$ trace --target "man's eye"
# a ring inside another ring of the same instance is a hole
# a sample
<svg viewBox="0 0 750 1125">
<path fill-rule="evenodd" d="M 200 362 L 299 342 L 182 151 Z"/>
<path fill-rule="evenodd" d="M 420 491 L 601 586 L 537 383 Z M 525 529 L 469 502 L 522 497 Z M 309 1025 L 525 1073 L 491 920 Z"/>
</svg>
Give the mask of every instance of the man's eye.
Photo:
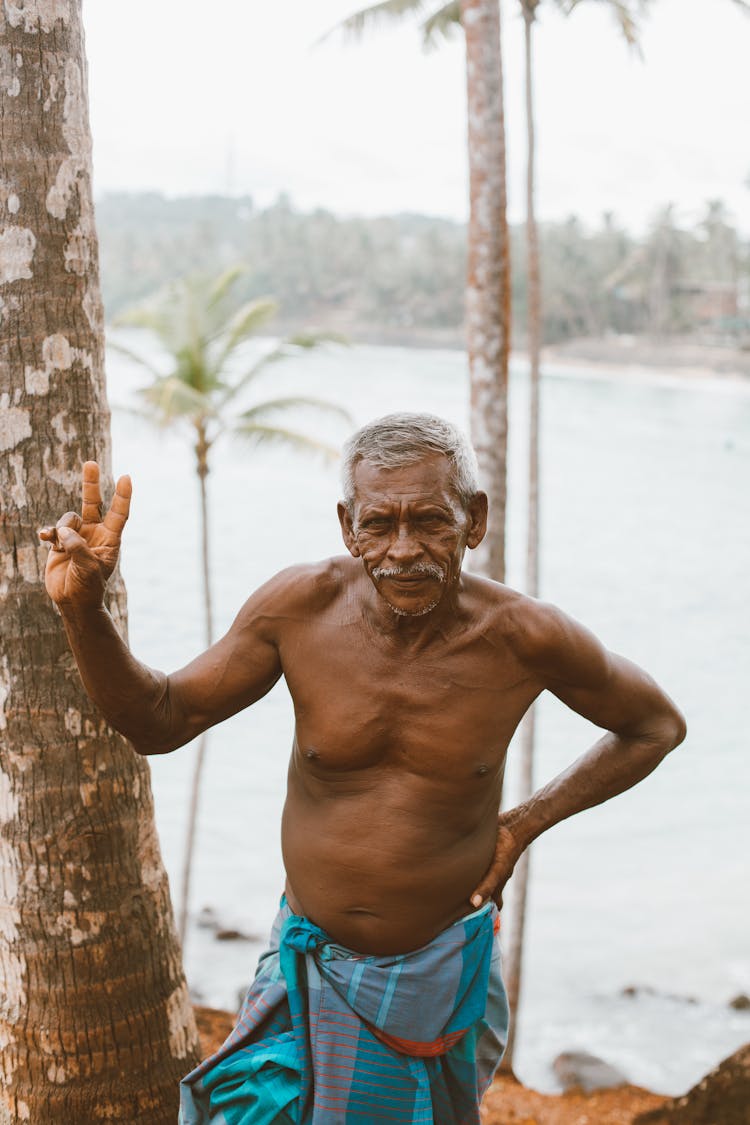
<svg viewBox="0 0 750 1125">
<path fill-rule="evenodd" d="M 388 520 L 384 517 L 374 517 L 363 521 L 362 520 L 361 527 L 366 530 L 376 530 L 384 528 L 388 525 Z"/>
</svg>

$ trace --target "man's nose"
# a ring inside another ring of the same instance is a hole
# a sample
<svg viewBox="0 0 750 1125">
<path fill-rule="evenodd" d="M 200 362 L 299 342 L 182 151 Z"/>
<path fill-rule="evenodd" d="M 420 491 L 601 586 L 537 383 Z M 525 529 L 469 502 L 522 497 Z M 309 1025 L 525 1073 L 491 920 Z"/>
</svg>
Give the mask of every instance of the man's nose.
<svg viewBox="0 0 750 1125">
<path fill-rule="evenodd" d="M 405 522 L 398 525 L 389 547 L 389 557 L 395 562 L 402 563 L 415 560 L 422 554 L 422 547 L 411 526 Z"/>
</svg>

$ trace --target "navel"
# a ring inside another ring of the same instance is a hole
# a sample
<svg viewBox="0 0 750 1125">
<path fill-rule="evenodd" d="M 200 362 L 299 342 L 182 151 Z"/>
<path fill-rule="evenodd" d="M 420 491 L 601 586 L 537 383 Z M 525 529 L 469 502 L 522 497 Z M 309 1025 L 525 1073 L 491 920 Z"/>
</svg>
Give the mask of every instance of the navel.
<svg viewBox="0 0 750 1125">
<path fill-rule="evenodd" d="M 303 752 L 306 759 L 311 761 L 315 760 L 319 758 L 319 753 L 316 749 L 312 748 L 308 748 Z"/>
<path fill-rule="evenodd" d="M 486 776 L 489 772 L 489 766 L 486 764 L 480 764 L 477 769 L 476 772 L 478 776 Z"/>
</svg>

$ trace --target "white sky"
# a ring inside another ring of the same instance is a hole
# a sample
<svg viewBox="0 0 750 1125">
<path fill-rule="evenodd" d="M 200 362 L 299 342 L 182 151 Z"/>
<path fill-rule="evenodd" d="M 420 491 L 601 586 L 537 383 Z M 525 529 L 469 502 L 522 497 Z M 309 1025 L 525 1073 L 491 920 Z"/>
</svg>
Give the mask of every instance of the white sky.
<svg viewBox="0 0 750 1125">
<path fill-rule="evenodd" d="M 375 214 L 406 210 L 464 218 L 467 212 L 464 51 L 462 37 L 425 55 L 413 24 L 376 31 L 364 44 L 344 44 L 339 36 L 315 48 L 314 42 L 340 19 L 363 5 L 351 0 L 130 0 L 125 4 L 85 0 L 96 191 L 156 189 L 170 195 L 212 192 L 250 193 L 261 206 L 285 190 L 300 208 L 322 206 L 338 212 Z M 673 201 L 680 221 L 695 222 L 709 198 L 723 198 L 746 235 L 750 232 L 750 20 L 728 0 L 657 0 L 642 32 L 643 62 L 628 51 L 604 3 L 583 4 L 567 21 L 546 0 L 536 32 L 536 55 L 540 217 L 559 220 L 574 212 L 591 224 L 608 208 L 631 229 L 641 231 L 659 206 Z M 517 0 L 503 0 L 505 79 L 510 218 L 521 220 L 524 196 L 523 35 Z"/>
</svg>

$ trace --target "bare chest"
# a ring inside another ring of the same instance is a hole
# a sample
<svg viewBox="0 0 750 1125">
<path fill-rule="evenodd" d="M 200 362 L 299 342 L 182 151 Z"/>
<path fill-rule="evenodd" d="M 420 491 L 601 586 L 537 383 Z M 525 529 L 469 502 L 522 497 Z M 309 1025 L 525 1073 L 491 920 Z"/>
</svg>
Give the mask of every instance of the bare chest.
<svg viewBox="0 0 750 1125">
<path fill-rule="evenodd" d="M 439 773 L 457 778 L 494 773 L 502 766 L 507 744 L 537 690 L 510 652 L 488 651 L 481 641 L 459 638 L 426 652 L 398 652 L 368 639 L 355 630 L 342 628 L 299 635 L 282 655 L 285 675 L 295 707 L 297 752 L 318 770 L 356 771 L 387 764 L 418 774 Z"/>
</svg>

